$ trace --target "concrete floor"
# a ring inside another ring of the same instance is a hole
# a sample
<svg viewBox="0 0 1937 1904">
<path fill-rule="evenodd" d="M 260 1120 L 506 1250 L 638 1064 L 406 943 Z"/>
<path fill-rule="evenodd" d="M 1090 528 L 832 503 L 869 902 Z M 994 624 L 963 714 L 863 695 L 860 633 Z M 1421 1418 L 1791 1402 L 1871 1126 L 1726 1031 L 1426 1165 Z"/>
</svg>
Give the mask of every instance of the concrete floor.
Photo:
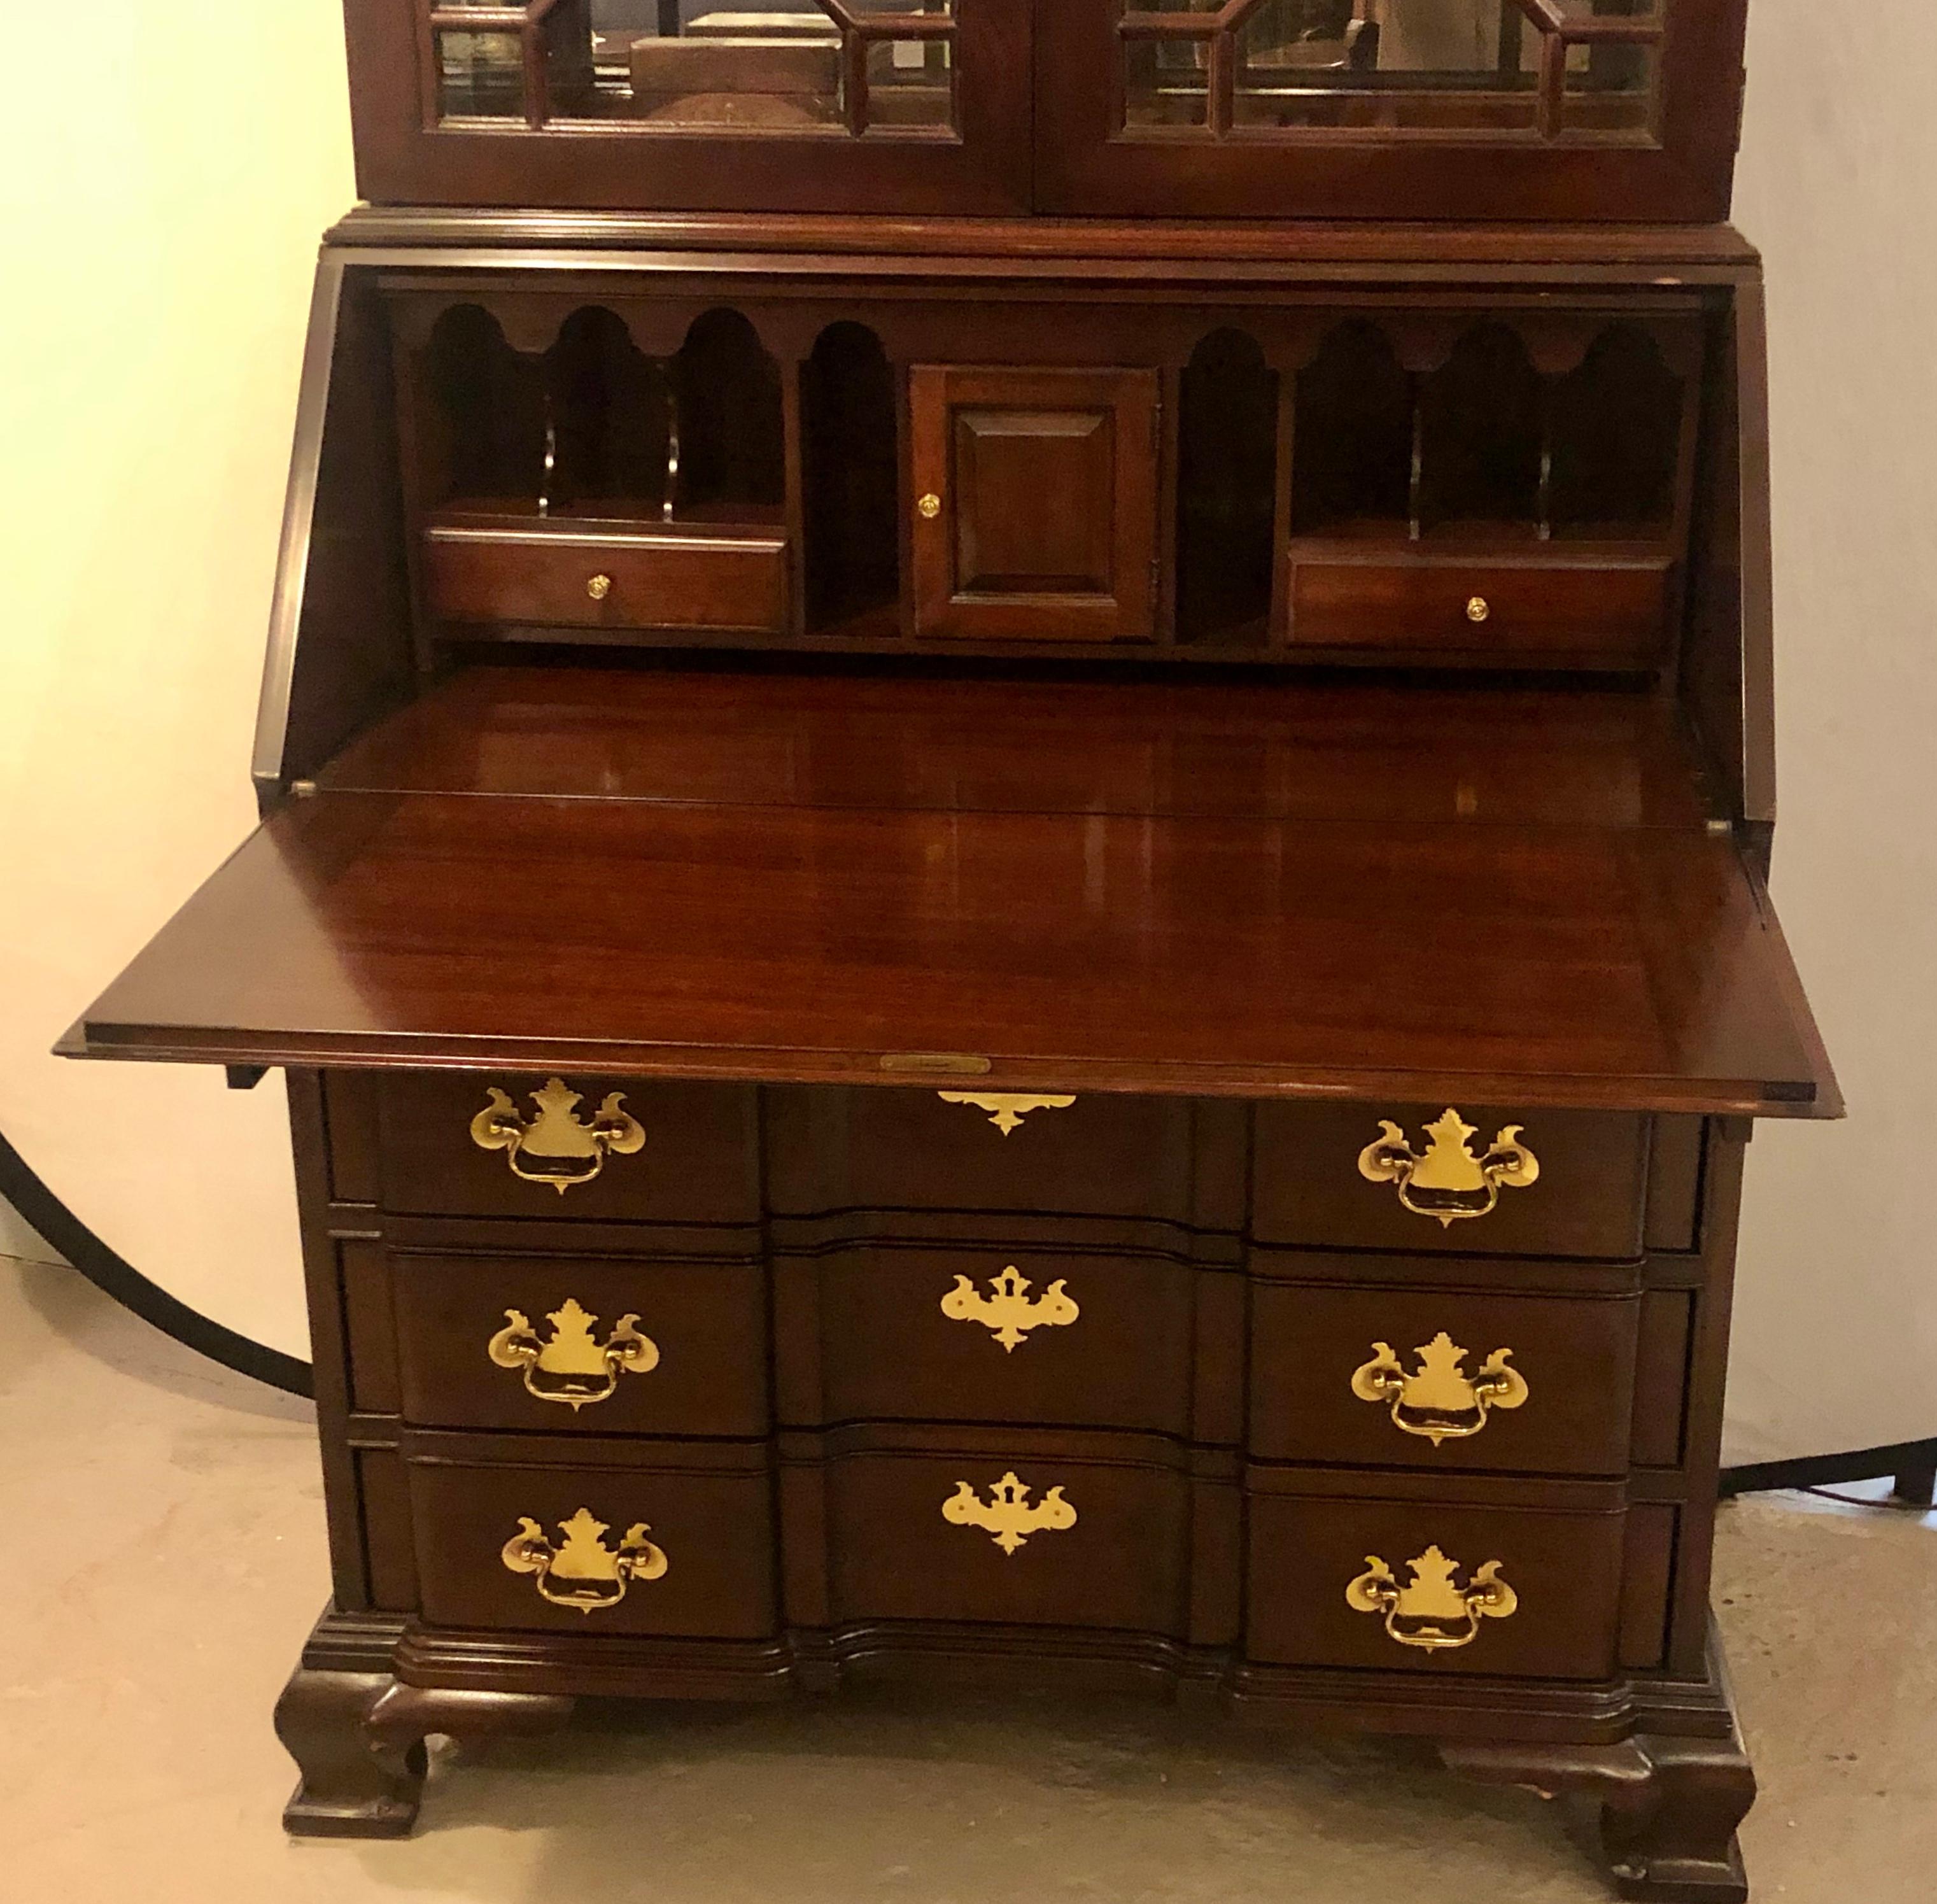
<svg viewBox="0 0 1937 1904">
<path fill-rule="evenodd" d="M 305 1408 L 204 1363 L 125 1314 L 68 1271 L 0 1260 L 0 1511 L 15 1543 L 0 1617 L 0 1896 L 68 1903 L 226 1904 L 230 1899 L 339 1904 L 587 1904 L 650 1897 L 657 1904 L 1563 1904 L 1608 1895 L 1568 1836 L 1563 1810 L 1522 1793 L 1463 1786 L 1391 1747 L 1279 1741 L 1126 1705 L 868 1699 L 808 1712 L 662 1709 L 626 1730 L 595 1728 L 438 1763 L 416 1841 L 386 1844 L 288 1843 L 277 1821 L 293 1776 L 268 1727 L 270 1707 L 325 1591 L 320 1496 Z M 1908 1517 L 1838 1511 L 1774 1497 L 1726 1512 L 1717 1592 L 1764 1796 L 1743 1833 L 1757 1899 L 1801 1904 L 1928 1904 L 1937 1888 L 1937 1532 Z"/>
</svg>

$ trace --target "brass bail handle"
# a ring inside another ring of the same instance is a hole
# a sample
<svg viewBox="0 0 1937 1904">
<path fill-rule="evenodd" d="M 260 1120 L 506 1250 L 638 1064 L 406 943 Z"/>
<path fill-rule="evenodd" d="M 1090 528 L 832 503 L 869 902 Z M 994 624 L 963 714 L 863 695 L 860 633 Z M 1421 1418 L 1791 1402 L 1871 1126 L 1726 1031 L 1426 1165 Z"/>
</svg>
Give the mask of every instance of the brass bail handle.
<svg viewBox="0 0 1937 1904">
<path fill-rule="evenodd" d="M 584 1099 L 559 1078 L 553 1077 L 530 1098 L 536 1114 L 529 1117 L 519 1109 L 510 1094 L 496 1086 L 487 1087 L 487 1104 L 471 1119 L 470 1139 L 481 1151 L 505 1151 L 509 1168 L 521 1181 L 550 1186 L 560 1195 L 600 1175 L 609 1157 L 634 1155 L 644 1148 L 646 1132 L 638 1122 L 624 1110 L 624 1093 L 609 1093 L 595 1114 L 586 1118 L 577 1110 Z"/>
<path fill-rule="evenodd" d="M 506 1326 L 493 1336 L 486 1348 L 489 1359 L 499 1368 L 521 1371 L 524 1389 L 538 1401 L 568 1405 L 574 1411 L 608 1400 L 617 1391 L 622 1374 L 649 1374 L 661 1361 L 658 1345 L 637 1329 L 638 1314 L 622 1316 L 602 1345 L 596 1340 L 593 1329 L 599 1319 L 570 1298 L 546 1318 L 552 1326 L 549 1339 L 541 1336 L 522 1311 L 507 1309 Z"/>
<path fill-rule="evenodd" d="M 1415 1151 L 1401 1126 L 1388 1119 L 1379 1119 L 1380 1135 L 1360 1152 L 1357 1167 L 1369 1182 L 1394 1184 L 1401 1205 L 1411 1213 L 1432 1218 L 1448 1229 L 1455 1220 L 1482 1218 L 1496 1208 L 1502 1187 L 1530 1187 L 1541 1175 L 1538 1159 L 1522 1138 L 1522 1126 L 1503 1126 L 1484 1154 L 1475 1155 L 1469 1141 L 1479 1133 L 1456 1108 L 1450 1108 L 1424 1129 L 1429 1141 L 1424 1152 Z"/>
</svg>

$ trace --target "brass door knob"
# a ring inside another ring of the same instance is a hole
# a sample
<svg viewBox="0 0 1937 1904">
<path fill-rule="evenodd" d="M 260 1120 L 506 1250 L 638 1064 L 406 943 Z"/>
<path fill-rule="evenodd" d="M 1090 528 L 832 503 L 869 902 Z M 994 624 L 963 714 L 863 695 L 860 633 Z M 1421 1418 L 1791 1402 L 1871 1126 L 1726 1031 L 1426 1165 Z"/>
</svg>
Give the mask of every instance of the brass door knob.
<svg viewBox="0 0 1937 1904">
<path fill-rule="evenodd" d="M 1484 623 L 1490 619 L 1491 610 L 1490 603 L 1484 596 L 1475 595 L 1470 598 L 1466 605 L 1466 616 L 1469 621 L 1476 625 Z"/>
<path fill-rule="evenodd" d="M 610 596 L 614 585 L 613 577 L 602 572 L 593 575 L 588 579 L 586 586 L 587 596 L 594 602 L 603 602 Z"/>
<path fill-rule="evenodd" d="M 925 520 L 932 521 L 941 517 L 944 505 L 940 495 L 931 492 L 922 496 L 917 505 L 918 511 Z"/>
</svg>

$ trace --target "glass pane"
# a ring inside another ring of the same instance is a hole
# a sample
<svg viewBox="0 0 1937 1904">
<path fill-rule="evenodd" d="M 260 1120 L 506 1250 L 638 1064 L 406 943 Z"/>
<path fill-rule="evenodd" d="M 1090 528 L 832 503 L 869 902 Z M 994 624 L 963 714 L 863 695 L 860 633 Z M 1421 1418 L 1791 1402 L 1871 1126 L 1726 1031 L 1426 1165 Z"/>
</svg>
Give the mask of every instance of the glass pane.
<svg viewBox="0 0 1937 1904">
<path fill-rule="evenodd" d="M 1524 131 L 1534 128 L 1538 112 L 1535 82 L 1541 35 L 1512 0 L 1267 0 L 1241 32 L 1234 120 L 1239 126 L 1317 126 Z"/>
<path fill-rule="evenodd" d="M 445 117 L 481 117 L 523 119 L 525 110 L 522 44 L 519 35 L 499 32 L 443 31 L 437 35 L 441 112 Z"/>
<path fill-rule="evenodd" d="M 1570 47 L 1562 125 L 1568 135 L 1631 138 L 1653 131 L 1659 90 L 1660 49 L 1659 44 L 1596 44 Z"/>
<path fill-rule="evenodd" d="M 917 128 L 947 129 L 953 126 L 953 48 L 947 41 L 876 41 L 868 46 L 868 128 Z"/>
<path fill-rule="evenodd" d="M 1261 0 L 1232 35 L 1231 124 L 1239 130 L 1331 128 L 1457 135 L 1487 133 L 1633 138 L 1653 127 L 1661 70 L 1658 44 L 1569 40 L 1572 27 L 1617 22 L 1658 33 L 1668 0 L 1549 0 L 1537 8 L 1522 0 Z M 1129 129 L 1207 129 L 1214 117 L 1209 94 L 1214 29 L 1196 38 L 1166 23 L 1160 35 L 1136 30 L 1154 16 L 1216 13 L 1219 0 L 1123 0 L 1125 122 Z M 1565 89 L 1557 122 L 1541 108 L 1542 50 L 1550 44 L 1564 47 Z M 1558 17 L 1560 33 L 1551 39 L 1544 25 Z"/>
<path fill-rule="evenodd" d="M 847 99 L 841 30 L 818 0 L 767 0 L 750 7 L 714 0 L 559 0 L 544 23 L 550 118 L 597 118 L 670 129 L 734 132 L 837 131 L 856 121 L 856 102 Z M 944 41 L 866 41 L 869 129 L 947 129 L 954 124 L 953 46 Z M 847 0 L 850 13 L 865 21 L 870 15 L 924 14 L 950 20 L 950 0 Z M 499 4 L 500 0 L 463 0 L 463 4 Z"/>
<path fill-rule="evenodd" d="M 1126 38 L 1124 42 L 1126 124 L 1132 128 L 1205 127 L 1208 123 L 1208 38 L 1190 40 Z M 1216 13 L 1223 0 L 1123 0 L 1126 17 L 1132 20 L 1139 14 Z"/>
<path fill-rule="evenodd" d="M 724 130 L 797 130 L 841 123 L 841 34 L 831 18 L 811 0 L 774 0 L 758 11 L 724 8 L 684 0 L 592 0 L 593 23 L 600 71 L 600 96 L 611 111 L 653 124 Z"/>
</svg>

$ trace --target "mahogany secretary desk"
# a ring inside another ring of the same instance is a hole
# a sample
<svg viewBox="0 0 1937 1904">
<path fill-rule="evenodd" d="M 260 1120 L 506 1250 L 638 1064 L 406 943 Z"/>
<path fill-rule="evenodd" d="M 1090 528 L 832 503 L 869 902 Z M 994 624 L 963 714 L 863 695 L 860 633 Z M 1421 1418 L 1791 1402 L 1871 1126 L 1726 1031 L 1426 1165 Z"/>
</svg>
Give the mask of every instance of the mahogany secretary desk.
<svg viewBox="0 0 1937 1904">
<path fill-rule="evenodd" d="M 1774 816 L 1764 350 L 1758 261 L 1727 225 L 1745 0 L 347 0 L 362 206 L 326 240 L 317 288 L 256 761 L 264 822 L 69 1035 L 75 1054 L 288 1069 L 311 1309 L 334 1593 L 279 1708 L 298 1833 L 399 1834 L 417 1817 L 426 1736 L 547 1729 L 584 1696 L 778 1699 L 873 1675 L 1143 1690 L 1265 1723 L 1416 1735 L 1462 1774 L 1585 1795 L 1625 1895 L 1710 1901 L 1746 1895 L 1734 1831 L 1754 1796 L 1708 1614 L 1708 1578 L 1741 1162 L 1754 1118 L 1837 1115 L 1838 1096 L 1764 890 Z"/>
</svg>

